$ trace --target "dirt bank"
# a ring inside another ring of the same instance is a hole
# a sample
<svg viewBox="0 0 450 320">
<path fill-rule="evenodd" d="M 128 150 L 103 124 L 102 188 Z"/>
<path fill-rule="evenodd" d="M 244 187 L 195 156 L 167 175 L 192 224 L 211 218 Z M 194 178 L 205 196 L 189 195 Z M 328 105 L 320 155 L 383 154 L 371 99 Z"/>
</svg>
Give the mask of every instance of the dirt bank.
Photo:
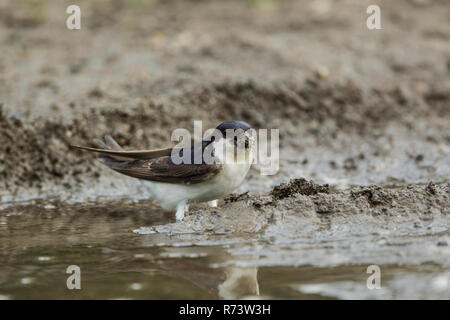
<svg viewBox="0 0 450 320">
<path fill-rule="evenodd" d="M 421 227 L 422 221 L 429 222 L 436 219 L 448 222 L 450 193 L 449 184 L 437 185 L 433 183 L 422 186 L 412 185 L 400 188 L 382 188 L 377 186 L 357 187 L 344 191 L 329 191 L 328 186 L 321 186 L 302 179 L 298 179 L 274 188 L 270 195 L 234 197 L 226 199 L 224 204 L 218 209 L 203 209 L 195 210 L 186 217 L 185 222 L 159 226 L 141 230 L 145 232 L 195 233 L 201 230 L 219 234 L 228 233 L 259 232 L 267 227 L 284 229 L 294 228 L 297 232 L 291 236 L 307 238 L 317 228 L 321 228 L 328 223 L 336 223 L 338 219 L 350 224 L 355 223 L 355 219 L 364 224 L 358 232 L 366 228 L 374 228 L 368 234 L 375 231 L 376 227 L 384 222 L 386 228 L 394 228 L 399 223 L 407 222 Z M 296 223 L 309 226 L 303 230 Z"/>
</svg>

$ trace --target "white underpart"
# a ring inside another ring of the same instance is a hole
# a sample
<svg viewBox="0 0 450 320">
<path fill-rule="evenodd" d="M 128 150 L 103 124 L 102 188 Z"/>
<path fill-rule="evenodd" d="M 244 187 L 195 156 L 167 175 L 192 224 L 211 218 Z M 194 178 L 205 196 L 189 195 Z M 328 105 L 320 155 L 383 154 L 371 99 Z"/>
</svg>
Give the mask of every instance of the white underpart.
<svg viewBox="0 0 450 320">
<path fill-rule="evenodd" d="M 215 200 L 209 201 L 208 204 L 210 207 L 217 207 L 218 205 L 218 201 L 216 198 Z"/>
<path fill-rule="evenodd" d="M 253 161 L 253 154 L 250 149 L 245 151 L 247 160 L 243 161 L 234 161 L 234 148 L 226 139 L 221 139 L 213 143 L 215 148 L 221 148 L 225 143 L 226 145 L 224 156 L 221 160 L 223 163 L 223 168 L 215 177 L 205 182 L 194 184 L 182 184 L 164 183 L 147 181 L 143 182 L 148 188 L 152 198 L 166 210 L 172 210 L 177 209 L 177 217 L 184 217 L 184 213 L 188 211 L 182 203 L 185 202 L 185 204 L 215 200 L 232 192 L 241 185 L 244 180 Z"/>
</svg>

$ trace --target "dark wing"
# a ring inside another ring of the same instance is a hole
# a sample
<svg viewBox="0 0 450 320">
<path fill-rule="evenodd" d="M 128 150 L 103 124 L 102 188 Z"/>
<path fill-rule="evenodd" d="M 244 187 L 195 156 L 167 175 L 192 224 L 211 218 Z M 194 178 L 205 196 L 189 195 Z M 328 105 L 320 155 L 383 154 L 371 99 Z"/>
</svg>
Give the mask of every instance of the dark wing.
<svg viewBox="0 0 450 320">
<path fill-rule="evenodd" d="M 146 160 L 158 158 L 166 156 L 170 156 L 173 148 L 172 147 L 160 149 L 146 150 L 138 150 L 126 151 L 110 136 L 105 136 L 105 142 L 97 139 L 95 143 L 100 147 L 98 148 L 87 147 L 74 145 L 70 146 L 75 148 L 108 155 L 116 157 L 118 159 L 139 159 Z"/>
<path fill-rule="evenodd" d="M 121 150 L 108 150 L 96 148 L 77 146 L 73 145 L 72 147 L 85 150 L 99 153 L 103 154 L 107 154 L 112 156 L 116 156 L 124 158 L 141 159 L 148 160 L 171 155 L 171 153 L 173 148 L 156 149 L 150 150 L 123 151 Z"/>
<path fill-rule="evenodd" d="M 209 180 L 218 174 L 223 167 L 219 164 L 174 164 L 169 157 L 165 157 L 152 160 L 143 160 L 121 161 L 111 157 L 101 155 L 101 161 L 107 166 L 116 171 L 125 175 L 141 179 L 160 182 L 171 183 L 194 184 L 200 183 Z"/>
<path fill-rule="evenodd" d="M 99 148 L 72 146 L 76 148 L 100 153 L 99 160 L 112 169 L 125 175 L 141 179 L 160 182 L 173 183 L 194 184 L 203 182 L 212 178 L 219 173 L 222 168 L 221 164 L 174 164 L 171 159 L 172 148 L 149 150 L 127 151 L 123 150 L 117 142 L 111 136 L 105 136 L 105 142 L 98 140 L 95 141 Z M 191 150 L 192 163 L 194 163 L 194 146 Z"/>
</svg>

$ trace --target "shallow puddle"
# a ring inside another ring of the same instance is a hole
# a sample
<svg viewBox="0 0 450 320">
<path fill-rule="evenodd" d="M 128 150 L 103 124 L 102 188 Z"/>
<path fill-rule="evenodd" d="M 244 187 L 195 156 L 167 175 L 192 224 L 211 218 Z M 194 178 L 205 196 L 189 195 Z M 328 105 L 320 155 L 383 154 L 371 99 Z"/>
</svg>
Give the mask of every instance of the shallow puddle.
<svg viewBox="0 0 450 320">
<path fill-rule="evenodd" d="M 360 255 L 366 248 L 365 244 L 377 242 L 376 238 L 355 236 L 351 238 L 324 237 L 324 233 L 308 239 L 296 236 L 294 231 L 287 229 L 283 237 L 267 230 L 252 234 L 231 234 L 200 231 L 188 234 L 164 232 L 140 232 L 149 226 L 170 226 L 174 221 L 173 216 L 154 207 L 147 201 L 134 202 L 123 200 L 64 205 L 57 202 L 37 202 L 26 205 L 9 207 L 0 213 L 0 297 L 4 299 L 203 299 L 255 298 L 298 299 L 310 298 L 329 299 L 442 297 L 448 295 L 449 273 L 443 266 L 446 260 L 440 264 L 424 261 L 401 265 L 389 263 L 389 259 L 381 260 L 382 290 L 369 290 L 366 285 L 368 260 Z M 70 275 L 65 272 L 70 265 L 79 266 L 81 271 L 81 290 L 68 290 L 66 281 Z M 330 256 L 329 249 L 349 258 L 334 264 L 320 263 L 324 256 Z M 441 226 L 423 243 L 435 243 L 439 237 L 448 237 L 448 231 Z M 402 247 L 408 249 L 408 237 L 388 240 L 394 251 Z M 381 252 L 381 256 L 389 258 L 389 254 Z M 377 250 L 376 244 L 370 250 Z"/>
</svg>

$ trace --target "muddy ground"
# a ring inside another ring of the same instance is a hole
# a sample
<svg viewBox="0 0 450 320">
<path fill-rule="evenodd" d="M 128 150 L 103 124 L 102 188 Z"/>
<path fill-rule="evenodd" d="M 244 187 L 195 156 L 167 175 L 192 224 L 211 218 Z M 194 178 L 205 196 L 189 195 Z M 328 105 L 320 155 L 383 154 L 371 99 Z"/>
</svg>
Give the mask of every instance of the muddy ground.
<svg viewBox="0 0 450 320">
<path fill-rule="evenodd" d="M 388 291 L 376 296 L 358 285 L 317 283 L 308 287 L 286 279 L 291 293 L 268 290 L 267 297 L 305 298 L 291 292 L 341 298 L 443 297 L 448 291 L 449 248 L 450 104 L 450 4 L 444 0 L 375 1 L 381 8 L 382 30 L 369 30 L 366 25 L 368 1 L 267 1 L 78 1 L 82 11 L 82 30 L 66 30 L 65 25 L 67 1 L 5 1 L 0 2 L 0 168 L 1 234 L 3 250 L 2 260 L 10 266 L 23 265 L 16 259 L 33 245 L 24 240 L 28 219 L 39 221 L 50 212 L 48 219 L 56 224 L 75 223 L 79 229 L 37 228 L 35 244 L 54 233 L 55 240 L 73 236 L 75 243 L 111 247 L 111 242 L 97 243 L 92 236 L 120 228 L 126 212 L 128 216 L 124 232 L 143 237 L 141 246 L 167 246 L 163 265 L 177 275 L 176 257 L 189 260 L 189 247 L 217 246 L 223 254 L 207 263 L 213 268 L 301 267 L 335 268 L 376 264 L 394 267 L 402 277 L 393 279 Z M 205 129 L 229 119 L 243 119 L 256 128 L 280 128 L 280 170 L 275 176 L 261 176 L 256 166 L 236 195 L 222 200 L 218 209 L 195 206 L 184 223 L 174 223 L 173 218 L 146 200 L 148 192 L 138 181 L 118 175 L 101 166 L 92 155 L 70 149 L 70 144 L 86 145 L 108 133 L 126 148 L 149 148 L 170 145 L 170 133 L 177 128 L 193 129 L 193 120 L 202 120 Z M 97 221 L 87 214 L 106 204 L 114 206 L 102 214 L 107 218 Z M 222 287 L 222 294 L 214 292 L 213 297 L 233 297 Z M 11 278 L 5 275 L 0 285 L 9 288 Z M 0 291 L 7 297 L 15 297 L 14 289 Z M 85 227 L 83 240 L 75 236 Z M 285 279 L 267 272 L 269 279 Z M 203 252 L 208 259 L 215 253 Z M 97 231 L 96 223 L 106 226 Z M 174 262 L 166 257 L 175 254 Z"/>
</svg>

